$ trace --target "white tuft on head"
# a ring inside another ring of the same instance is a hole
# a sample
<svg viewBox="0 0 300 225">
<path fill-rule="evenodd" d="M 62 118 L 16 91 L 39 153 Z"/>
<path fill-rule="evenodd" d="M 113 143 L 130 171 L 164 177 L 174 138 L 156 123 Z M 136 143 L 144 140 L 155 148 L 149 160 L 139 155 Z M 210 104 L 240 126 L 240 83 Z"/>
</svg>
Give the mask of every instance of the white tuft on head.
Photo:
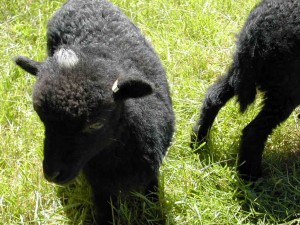
<svg viewBox="0 0 300 225">
<path fill-rule="evenodd" d="M 66 68 L 71 68 L 75 66 L 79 61 L 79 59 L 75 52 L 73 50 L 69 49 L 66 49 L 62 48 L 55 52 L 54 57 L 60 66 Z"/>
</svg>

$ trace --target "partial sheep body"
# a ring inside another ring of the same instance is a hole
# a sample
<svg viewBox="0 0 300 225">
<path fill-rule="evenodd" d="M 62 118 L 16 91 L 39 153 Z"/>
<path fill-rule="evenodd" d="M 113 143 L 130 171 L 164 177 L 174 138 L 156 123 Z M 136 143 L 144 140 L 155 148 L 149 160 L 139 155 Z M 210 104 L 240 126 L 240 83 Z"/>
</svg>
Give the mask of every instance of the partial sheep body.
<svg viewBox="0 0 300 225">
<path fill-rule="evenodd" d="M 38 77 L 33 92 L 33 106 L 45 126 L 44 155 L 43 168 L 46 179 L 52 182 L 63 184 L 75 178 L 82 169 L 93 190 L 95 204 L 97 208 L 97 223 L 104 224 L 111 222 L 111 209 L 109 203 L 111 199 L 116 204 L 119 193 L 125 194 L 135 191 L 147 194 L 157 191 L 159 168 L 170 144 L 174 130 L 174 115 L 165 71 L 158 57 L 152 47 L 145 39 L 138 28 L 115 6 L 105 0 L 70 0 L 57 11 L 49 22 L 47 38 L 48 56 L 44 62 L 39 62 L 20 56 L 16 58 L 16 63 L 26 71 Z"/>
<path fill-rule="evenodd" d="M 226 75 L 222 76 L 218 81 L 209 88 L 205 96 L 201 110 L 200 117 L 193 129 L 192 140 L 192 146 L 198 145 L 205 140 L 216 116 L 225 103 L 234 96 L 237 96 L 242 112 L 255 100 L 256 92 L 256 88 L 264 93 L 264 101 L 260 112 L 253 121 L 244 128 L 240 148 L 238 169 L 243 178 L 248 179 L 257 179 L 262 175 L 261 166 L 262 154 L 267 137 L 271 134 L 272 130 L 288 118 L 293 111 L 300 103 L 300 2 L 296 0 L 264 0 L 252 10 L 238 38 L 236 51 L 233 58 L 233 62 Z"/>
</svg>

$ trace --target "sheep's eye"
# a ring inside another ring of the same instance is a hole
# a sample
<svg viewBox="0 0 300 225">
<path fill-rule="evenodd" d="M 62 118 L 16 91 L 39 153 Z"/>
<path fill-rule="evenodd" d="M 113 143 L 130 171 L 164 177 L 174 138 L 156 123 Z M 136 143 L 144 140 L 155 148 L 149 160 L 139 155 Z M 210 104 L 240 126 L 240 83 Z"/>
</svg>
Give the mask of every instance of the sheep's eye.
<svg viewBox="0 0 300 225">
<path fill-rule="evenodd" d="M 103 127 L 104 124 L 100 122 L 96 122 L 96 123 L 91 124 L 86 127 L 83 131 L 85 133 L 94 132 L 92 131 L 98 130 Z"/>
<path fill-rule="evenodd" d="M 98 122 L 90 125 L 89 124 L 89 129 L 95 130 L 96 129 L 100 129 L 103 125 L 103 123 Z"/>
</svg>

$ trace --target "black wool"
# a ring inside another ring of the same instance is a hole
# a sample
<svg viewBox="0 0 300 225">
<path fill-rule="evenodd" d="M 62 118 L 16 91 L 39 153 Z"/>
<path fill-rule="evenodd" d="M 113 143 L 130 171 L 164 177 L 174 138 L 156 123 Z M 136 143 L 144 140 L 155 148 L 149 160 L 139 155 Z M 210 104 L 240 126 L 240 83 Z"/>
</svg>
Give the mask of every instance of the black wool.
<svg viewBox="0 0 300 225">
<path fill-rule="evenodd" d="M 82 169 L 93 190 L 95 205 L 97 209 L 97 224 L 106 224 L 111 223 L 111 209 L 109 203 L 111 199 L 116 204 L 119 193 L 127 194 L 133 191 L 137 191 L 145 194 L 157 191 L 159 168 L 170 144 L 174 130 L 174 115 L 165 71 L 156 53 L 137 27 L 115 6 L 105 0 L 70 0 L 57 11 L 49 22 L 47 36 L 48 56 L 44 62 L 37 62 L 28 58 L 19 56 L 15 60 L 18 65 L 28 72 L 37 76 L 37 81 L 34 87 L 33 96 L 33 106 L 45 126 L 44 155 L 43 168 L 46 179 L 54 183 L 63 184 L 75 178 Z"/>
<path fill-rule="evenodd" d="M 262 154 L 267 137 L 271 134 L 272 130 L 288 118 L 293 111 L 300 103 L 300 1 L 296 0 L 265 0 L 260 3 L 252 10 L 241 31 L 238 37 L 237 45 L 237 49 L 233 57 L 233 62 L 226 75 L 222 76 L 219 80 L 208 89 L 201 110 L 200 117 L 193 130 L 192 139 L 192 146 L 198 145 L 205 140 L 216 116 L 225 103 L 234 96 L 237 96 L 241 111 L 244 112 L 248 106 L 255 100 L 257 88 L 264 94 L 264 100 L 262 108 L 260 112 L 252 122 L 244 128 L 241 143 L 239 157 L 239 165 L 238 169 L 242 177 L 246 179 L 258 179 L 261 175 L 261 164 Z"/>
</svg>

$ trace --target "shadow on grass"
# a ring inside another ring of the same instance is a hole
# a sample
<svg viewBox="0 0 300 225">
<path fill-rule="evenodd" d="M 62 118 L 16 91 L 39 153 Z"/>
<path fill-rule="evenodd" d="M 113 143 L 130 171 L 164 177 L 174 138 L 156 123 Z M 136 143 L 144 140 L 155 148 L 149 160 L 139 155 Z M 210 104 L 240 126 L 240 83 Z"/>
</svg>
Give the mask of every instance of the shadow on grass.
<svg viewBox="0 0 300 225">
<path fill-rule="evenodd" d="M 300 144 L 299 140 L 295 140 L 296 144 L 296 147 L 287 151 L 272 152 L 269 148 L 264 150 L 268 153 L 263 156 L 263 161 L 262 165 L 263 171 L 263 177 L 254 183 L 241 180 L 235 172 L 237 179 L 233 184 L 237 190 L 234 196 L 241 206 L 242 213 L 247 215 L 247 222 L 251 224 L 300 224 Z M 234 172 L 236 169 L 237 165 L 238 140 L 231 148 L 231 150 L 225 154 L 220 151 L 215 151 L 213 144 L 206 143 L 196 150 L 199 155 L 199 159 L 206 165 L 218 164 L 222 166 L 230 166 Z"/>
<path fill-rule="evenodd" d="M 82 175 L 81 175 L 71 183 L 65 186 L 59 186 L 57 190 L 57 195 L 60 199 L 66 217 L 71 221 L 67 224 L 78 225 L 86 225 L 95 224 L 94 221 L 93 205 L 91 197 L 92 193 L 90 188 L 86 181 Z"/>
<path fill-rule="evenodd" d="M 293 224 L 300 223 L 300 149 L 296 150 L 269 154 L 265 159 L 263 163 L 263 177 L 253 184 L 248 184 L 241 182 L 240 190 L 241 191 L 238 197 L 242 202 L 243 210 L 250 212 L 255 212 L 252 217 L 249 217 L 250 221 L 256 224 L 257 219 L 254 215 L 264 214 L 267 221 L 275 223 L 284 223 Z"/>
<path fill-rule="evenodd" d="M 117 207 L 113 205 L 113 225 L 122 225 L 126 224 L 131 225 L 165 225 L 166 223 L 167 208 L 163 191 L 160 192 L 160 202 L 153 202 L 143 195 L 138 193 L 133 193 L 130 195 L 130 199 L 120 198 Z M 66 186 L 60 186 L 57 191 L 57 194 L 61 201 L 65 214 L 72 225 L 87 225 L 96 224 L 95 222 L 94 207 L 92 201 L 92 192 L 87 182 L 81 174 L 73 183 Z"/>
</svg>

